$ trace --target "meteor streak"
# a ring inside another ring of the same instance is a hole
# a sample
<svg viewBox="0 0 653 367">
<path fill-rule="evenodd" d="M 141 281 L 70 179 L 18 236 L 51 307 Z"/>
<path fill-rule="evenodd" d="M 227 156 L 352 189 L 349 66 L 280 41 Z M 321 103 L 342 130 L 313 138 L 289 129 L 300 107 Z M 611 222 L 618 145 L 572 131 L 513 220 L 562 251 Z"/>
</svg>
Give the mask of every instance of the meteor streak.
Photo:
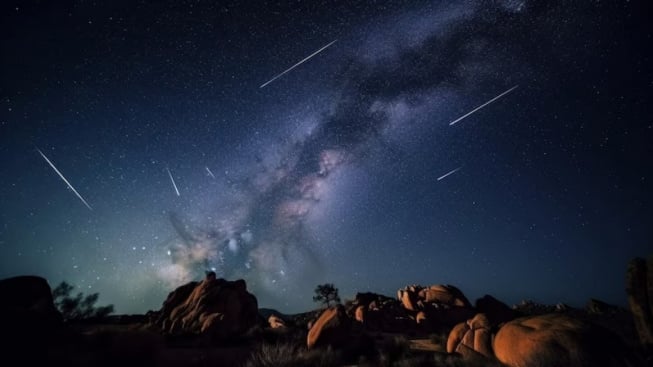
<svg viewBox="0 0 653 367">
<path fill-rule="evenodd" d="M 180 194 L 173 177 L 169 169 L 167 167 L 166 169 L 168 173 L 173 186 L 178 197 Z"/>
<path fill-rule="evenodd" d="M 438 178 L 437 177 L 437 181 L 439 181 L 456 172 L 462 168 L 462 166 L 461 166 L 449 172 Z"/>
<path fill-rule="evenodd" d="M 85 200 L 70 183 L 56 167 L 49 159 L 40 149 L 36 148 L 39 153 L 44 159 L 59 176 L 66 184 L 75 194 L 83 203 L 89 210 L 92 210 L 91 206 Z"/>
<path fill-rule="evenodd" d="M 207 172 L 208 172 L 209 176 L 213 178 L 214 180 L 215 178 L 215 177 L 211 170 L 207 167 L 205 167 Z"/>
<path fill-rule="evenodd" d="M 307 57 L 297 63 L 291 67 L 279 74 L 260 86 L 259 88 L 262 88 L 266 86 L 287 73 L 316 55 L 336 42 L 338 40 L 335 40 L 324 46 Z"/>
<path fill-rule="evenodd" d="M 460 121 L 474 113 L 486 106 L 492 103 L 517 88 L 518 88 L 518 85 L 516 85 L 511 88 L 495 97 L 483 104 L 475 108 L 471 111 L 464 115 L 453 121 L 449 124 L 450 126 L 455 124 Z"/>
</svg>

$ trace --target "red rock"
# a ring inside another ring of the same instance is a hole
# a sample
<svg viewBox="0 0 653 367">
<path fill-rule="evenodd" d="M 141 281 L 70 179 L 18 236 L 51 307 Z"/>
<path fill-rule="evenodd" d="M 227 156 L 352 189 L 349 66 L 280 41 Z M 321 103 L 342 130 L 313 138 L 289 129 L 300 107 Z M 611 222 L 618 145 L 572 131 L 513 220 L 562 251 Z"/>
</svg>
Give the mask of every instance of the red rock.
<svg viewBox="0 0 653 367">
<path fill-rule="evenodd" d="M 275 315 L 270 315 L 269 319 L 268 317 L 268 322 L 269 326 L 273 329 L 282 329 L 287 327 L 285 321 L 279 317 Z"/>
<path fill-rule="evenodd" d="M 507 323 L 501 327 L 495 336 L 493 345 L 496 358 L 503 363 L 512 367 L 537 365 L 544 366 L 592 367 L 599 366 L 630 366 L 629 355 L 619 339 L 606 330 L 595 325 L 572 318 L 563 314 L 547 314 L 520 318 Z"/>
<path fill-rule="evenodd" d="M 219 338 L 226 338 L 241 335 L 257 323 L 258 313 L 258 306 L 256 298 L 248 292 L 244 280 L 230 281 L 208 277 L 204 281 L 197 283 L 190 283 L 183 286 L 171 293 L 161 309 L 158 325 L 166 332 L 176 334 L 201 334 Z"/>
<path fill-rule="evenodd" d="M 406 310 L 416 312 L 428 307 L 429 304 L 435 304 L 453 307 L 462 307 L 471 308 L 471 305 L 465 296 L 457 287 L 449 285 L 433 285 L 429 287 L 424 287 L 417 285 L 411 285 L 397 291 L 398 298 Z"/>
<path fill-rule="evenodd" d="M 361 323 L 364 323 L 366 310 L 365 306 L 361 305 L 357 307 L 355 311 L 355 320 Z"/>
<path fill-rule="evenodd" d="M 345 309 L 342 305 L 337 305 L 324 311 L 312 326 L 307 337 L 307 347 L 310 349 L 315 347 L 331 345 L 337 347 L 346 345 L 349 339 L 351 327 L 351 320 L 347 317 Z"/>
<path fill-rule="evenodd" d="M 493 354 L 491 344 L 491 338 L 490 325 L 487 317 L 483 314 L 477 314 L 471 319 L 464 323 L 461 323 L 455 326 L 450 333 L 447 342 L 447 353 L 459 353 L 465 358 L 493 358 Z"/>
</svg>

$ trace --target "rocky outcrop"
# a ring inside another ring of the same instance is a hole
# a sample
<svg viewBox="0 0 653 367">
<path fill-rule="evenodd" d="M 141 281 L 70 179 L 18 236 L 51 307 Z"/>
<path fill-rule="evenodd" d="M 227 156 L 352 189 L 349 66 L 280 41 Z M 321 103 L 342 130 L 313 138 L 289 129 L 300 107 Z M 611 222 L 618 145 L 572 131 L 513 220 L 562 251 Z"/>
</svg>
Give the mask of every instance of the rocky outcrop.
<svg viewBox="0 0 653 367">
<path fill-rule="evenodd" d="M 155 322 L 158 326 L 164 329 L 168 329 L 170 325 L 169 317 L 173 310 L 187 300 L 190 295 L 200 282 L 192 281 L 175 289 L 174 291 L 170 292 L 163 304 L 161 310 L 154 312 L 156 313 Z"/>
<path fill-rule="evenodd" d="M 601 327 L 561 314 L 547 314 L 520 318 L 507 323 L 501 327 L 495 336 L 493 346 L 496 359 L 509 366 L 567 366 L 572 367 L 619 366 L 630 366 L 629 356 L 620 339 Z"/>
<path fill-rule="evenodd" d="M 466 322 L 456 325 L 449 334 L 446 347 L 448 353 L 457 353 L 468 359 L 481 357 L 486 358 L 493 358 L 493 353 L 491 345 L 491 340 L 490 323 L 484 314 L 478 314 Z"/>
<path fill-rule="evenodd" d="M 448 285 L 433 285 L 428 287 L 424 287 L 417 285 L 411 285 L 399 290 L 397 296 L 403 307 L 407 311 L 417 320 L 417 316 L 421 311 L 422 315 L 419 317 L 421 325 L 434 329 L 445 327 L 451 327 L 472 317 L 475 313 L 469 302 L 462 292 L 454 286 Z"/>
<path fill-rule="evenodd" d="M 29 334 L 49 330 L 59 325 L 62 321 L 61 315 L 55 307 L 50 286 L 47 281 L 43 278 L 35 276 L 21 276 L 0 280 L 0 297 L 2 300 L 0 303 L 0 322 L 4 332 L 17 332 Z"/>
<path fill-rule="evenodd" d="M 635 258 L 629 263 L 626 276 L 626 291 L 630 308 L 641 344 L 649 347 L 653 347 L 653 256 L 647 261 L 641 258 Z"/>
<path fill-rule="evenodd" d="M 397 296 L 406 310 L 418 312 L 428 306 L 428 304 L 436 304 L 453 307 L 471 307 L 471 305 L 462 292 L 456 287 L 449 285 L 434 285 L 427 287 L 423 287 L 419 285 L 411 285 L 397 291 Z"/>
<path fill-rule="evenodd" d="M 533 366 L 546 367 L 566 366 L 571 367 L 596 367 L 639 366 L 620 339 L 610 332 L 594 324 L 562 314 L 550 314 L 522 317 L 506 323 L 492 336 L 489 320 L 481 313 L 466 322 L 456 325 L 450 333 L 447 343 L 447 352 L 460 354 L 467 359 L 495 359 L 504 364 L 511 367 Z"/>
<path fill-rule="evenodd" d="M 357 293 L 353 301 L 347 303 L 345 307 L 347 314 L 351 319 L 355 320 L 367 330 L 371 330 L 391 332 L 401 332 L 408 331 L 415 323 L 397 300 L 383 295 L 372 293 Z"/>
<path fill-rule="evenodd" d="M 163 332 L 174 334 L 200 334 L 219 339 L 228 338 L 241 335 L 258 323 L 258 306 L 256 298 L 247 291 L 245 280 L 229 281 L 209 276 L 201 282 L 192 282 L 180 287 L 168 296 L 160 312 L 158 324 Z"/>
<path fill-rule="evenodd" d="M 337 305 L 324 311 L 311 327 L 307 336 L 307 346 L 309 349 L 322 346 L 328 346 L 341 347 L 347 345 L 350 337 L 351 325 L 351 320 L 347 315 L 344 306 Z"/>
</svg>

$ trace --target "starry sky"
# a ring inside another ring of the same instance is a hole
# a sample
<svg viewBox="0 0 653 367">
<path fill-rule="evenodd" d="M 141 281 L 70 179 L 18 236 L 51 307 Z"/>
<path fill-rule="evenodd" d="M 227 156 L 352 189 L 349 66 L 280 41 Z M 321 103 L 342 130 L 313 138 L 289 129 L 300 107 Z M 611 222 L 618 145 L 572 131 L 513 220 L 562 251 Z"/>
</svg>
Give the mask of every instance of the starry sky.
<svg viewBox="0 0 653 367">
<path fill-rule="evenodd" d="M 244 278 L 262 306 L 293 313 L 311 309 L 314 285 L 333 281 L 345 299 L 362 290 L 392 295 L 405 284 L 455 284 L 473 300 L 487 293 L 512 304 L 524 299 L 581 306 L 591 297 L 625 305 L 624 274 L 629 258 L 650 255 L 653 242 L 653 91 L 652 28 L 644 2 L 630 1 L 346 1 L 36 1 L 3 1 L 0 10 L 0 278 L 31 273 L 46 277 L 52 286 L 65 279 L 87 293 L 100 292 L 100 304 L 114 304 L 118 313 L 137 313 L 159 308 L 168 291 L 213 269 L 223 278 Z M 312 54 L 294 69 L 263 85 Z M 488 104 L 455 123 L 461 117 L 492 99 Z"/>
</svg>

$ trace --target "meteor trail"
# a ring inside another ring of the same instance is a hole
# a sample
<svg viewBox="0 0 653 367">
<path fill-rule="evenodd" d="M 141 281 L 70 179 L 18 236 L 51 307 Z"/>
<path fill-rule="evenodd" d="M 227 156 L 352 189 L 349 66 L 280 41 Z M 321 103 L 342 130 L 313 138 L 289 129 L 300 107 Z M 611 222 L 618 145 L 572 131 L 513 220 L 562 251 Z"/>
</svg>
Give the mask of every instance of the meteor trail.
<svg viewBox="0 0 653 367">
<path fill-rule="evenodd" d="M 56 167 L 40 149 L 36 148 L 39 153 L 67 185 L 83 203 L 89 210 L 92 210 L 91 206 L 85 201 L 85 200 L 69 182 L 63 175 Z"/>
<path fill-rule="evenodd" d="M 453 121 L 449 124 L 450 126 L 455 124 L 460 121 L 479 110 L 488 105 L 492 103 L 517 88 L 518 88 L 518 85 L 516 85 L 511 88 L 495 97 L 483 104 L 475 108 L 471 111 L 464 115 Z"/>
<path fill-rule="evenodd" d="M 259 88 L 262 88 L 266 86 L 287 73 L 316 55 L 336 42 L 338 40 L 334 40 L 313 53 L 286 70 L 272 78 L 272 79 L 261 85 Z"/>
<path fill-rule="evenodd" d="M 456 172 L 462 168 L 462 166 L 461 166 L 449 172 L 438 178 L 437 177 L 437 181 L 439 181 Z"/>
<path fill-rule="evenodd" d="M 215 177 L 211 170 L 207 167 L 206 168 L 205 166 L 206 170 L 210 176 L 214 179 L 215 179 Z"/>
<path fill-rule="evenodd" d="M 180 194 L 173 177 L 169 169 L 167 167 L 166 169 L 168 173 L 173 186 L 178 197 Z"/>
</svg>

